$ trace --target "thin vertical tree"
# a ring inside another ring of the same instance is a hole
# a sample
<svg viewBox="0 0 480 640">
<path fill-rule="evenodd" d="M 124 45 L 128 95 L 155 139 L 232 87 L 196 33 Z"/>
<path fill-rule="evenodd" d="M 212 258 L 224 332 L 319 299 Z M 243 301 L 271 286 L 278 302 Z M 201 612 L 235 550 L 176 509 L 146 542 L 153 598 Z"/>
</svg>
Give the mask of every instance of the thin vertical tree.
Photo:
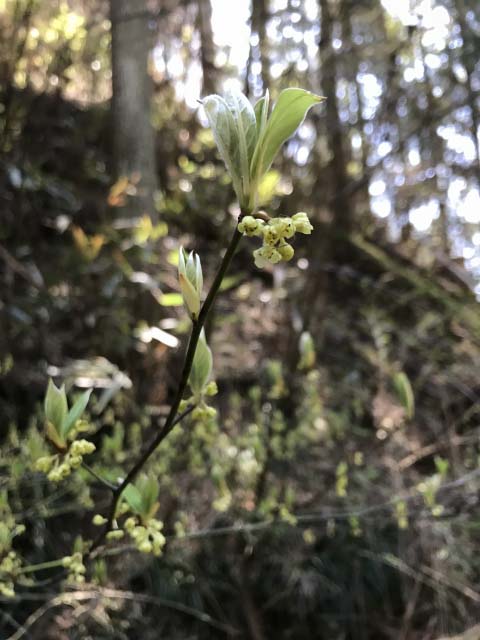
<svg viewBox="0 0 480 640">
<path fill-rule="evenodd" d="M 134 4 L 128 0 L 110 0 L 112 31 L 112 113 L 114 164 L 115 177 L 136 175 L 136 197 L 129 200 L 128 211 L 134 215 L 147 214 L 155 218 L 154 196 L 157 185 L 157 179 L 155 157 L 155 138 L 151 118 L 152 80 L 149 74 L 148 64 L 153 41 L 152 33 L 149 26 L 148 0 L 138 0 Z"/>
<path fill-rule="evenodd" d="M 213 38 L 212 19 L 212 9 L 210 0 L 197 0 L 197 26 L 200 37 L 200 56 L 203 76 L 202 83 L 202 95 L 213 94 L 217 92 L 217 80 L 218 70 L 215 64 L 215 47 Z"/>
</svg>

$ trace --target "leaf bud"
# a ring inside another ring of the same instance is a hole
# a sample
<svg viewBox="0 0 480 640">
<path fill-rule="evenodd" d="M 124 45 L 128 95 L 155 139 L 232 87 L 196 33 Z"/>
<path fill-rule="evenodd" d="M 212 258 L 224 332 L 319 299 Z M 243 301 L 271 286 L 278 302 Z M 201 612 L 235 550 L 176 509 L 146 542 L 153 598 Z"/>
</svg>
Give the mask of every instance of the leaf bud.
<svg viewBox="0 0 480 640">
<path fill-rule="evenodd" d="M 188 310 L 194 318 L 198 317 L 201 304 L 201 298 L 203 287 L 203 275 L 199 256 L 192 251 L 188 256 L 182 247 L 179 249 L 178 273 L 180 288 L 184 302 Z"/>
</svg>

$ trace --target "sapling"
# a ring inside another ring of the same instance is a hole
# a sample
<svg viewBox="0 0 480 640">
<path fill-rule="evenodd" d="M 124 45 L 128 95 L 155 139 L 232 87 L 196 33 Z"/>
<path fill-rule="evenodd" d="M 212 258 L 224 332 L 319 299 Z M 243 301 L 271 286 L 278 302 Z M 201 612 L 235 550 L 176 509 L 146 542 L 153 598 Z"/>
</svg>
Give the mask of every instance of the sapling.
<svg viewBox="0 0 480 640">
<path fill-rule="evenodd" d="M 203 274 L 199 256 L 180 247 L 178 261 L 179 286 L 191 323 L 189 342 L 171 406 L 163 425 L 123 478 L 115 484 L 110 483 L 85 464 L 83 457 L 95 452 L 95 445 L 83 438 L 78 438 L 82 417 L 89 401 L 90 391 L 84 392 L 69 410 L 65 387 L 57 388 L 50 380 L 45 399 L 45 436 L 52 453 L 36 460 L 36 469 L 45 473 L 50 481 L 59 482 L 81 466 L 94 475 L 112 495 L 106 515 L 96 513 L 92 523 L 100 528 L 98 536 L 92 541 L 77 545 L 73 554 L 49 565 L 66 567 L 71 580 L 83 581 L 88 560 L 99 554 L 106 543 L 129 536 L 139 551 L 157 556 L 161 554 L 165 539 L 162 533 L 162 523 L 154 518 L 158 508 L 159 480 L 144 473 L 147 462 L 162 442 L 182 419 L 190 413 L 195 420 L 207 419 L 216 413 L 207 400 L 217 392 L 216 382 L 212 378 L 212 354 L 205 337 L 204 326 L 234 254 L 243 235 L 260 238 L 261 246 L 253 251 L 256 266 L 260 268 L 292 259 L 294 252 L 291 242 L 296 233 L 310 234 L 313 228 L 306 213 L 300 212 L 288 217 L 271 217 L 267 212 L 259 210 L 259 189 L 283 143 L 296 132 L 311 107 L 324 99 L 300 88 L 289 88 L 281 92 L 270 113 L 268 92 L 253 106 L 241 92 L 230 91 L 224 97 L 213 95 L 206 97 L 202 103 L 220 155 L 225 164 L 241 209 L 230 242 L 208 292 L 203 300 Z M 3 593 L 13 595 L 13 576 L 22 571 L 9 545 L 5 550 L 12 561 L 0 564 L 0 587 Z M 188 386 L 192 396 L 184 399 Z"/>
</svg>

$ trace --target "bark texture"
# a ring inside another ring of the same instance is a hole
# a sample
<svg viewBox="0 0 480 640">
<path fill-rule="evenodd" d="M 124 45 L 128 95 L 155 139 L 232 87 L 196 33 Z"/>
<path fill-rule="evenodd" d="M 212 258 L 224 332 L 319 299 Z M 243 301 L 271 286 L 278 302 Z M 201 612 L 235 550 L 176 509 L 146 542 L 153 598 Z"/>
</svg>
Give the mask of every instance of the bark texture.
<svg viewBox="0 0 480 640">
<path fill-rule="evenodd" d="M 157 185 L 155 158 L 155 137 L 151 118 L 152 81 L 148 71 L 149 56 L 153 42 L 152 33 L 149 27 L 149 9 L 147 0 L 110 0 L 112 29 L 112 115 L 113 127 L 114 167 L 116 177 L 138 175 L 137 195 L 129 200 L 127 207 L 129 213 L 136 215 L 148 214 L 155 218 L 154 196 Z"/>
</svg>

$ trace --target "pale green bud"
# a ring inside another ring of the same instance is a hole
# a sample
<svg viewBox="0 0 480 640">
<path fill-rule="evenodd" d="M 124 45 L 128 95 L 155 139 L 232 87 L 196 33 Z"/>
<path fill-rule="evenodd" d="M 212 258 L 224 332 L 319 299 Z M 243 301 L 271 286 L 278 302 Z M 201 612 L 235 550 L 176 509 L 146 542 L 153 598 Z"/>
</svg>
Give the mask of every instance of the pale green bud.
<svg viewBox="0 0 480 640">
<path fill-rule="evenodd" d="M 262 228 L 264 224 L 262 220 L 257 219 L 252 216 L 245 216 L 239 224 L 238 226 L 238 230 L 248 236 L 258 235 Z"/>
<path fill-rule="evenodd" d="M 277 250 L 281 256 L 282 260 L 287 261 L 291 260 L 293 258 L 294 254 L 294 250 L 292 246 L 287 243 L 285 243 L 285 244 L 278 247 L 277 246 Z"/>
<path fill-rule="evenodd" d="M 107 540 L 119 540 L 123 538 L 124 536 L 124 531 L 120 529 L 116 529 L 118 530 L 113 530 L 108 532 L 106 536 Z"/>
<path fill-rule="evenodd" d="M 274 248 L 269 246 L 265 246 L 261 249 L 264 259 L 272 264 L 276 264 L 281 261 L 282 257 L 280 253 Z"/>
<path fill-rule="evenodd" d="M 125 521 L 124 525 L 125 529 L 130 533 L 132 532 L 135 527 L 137 523 L 135 518 L 134 517 L 130 517 Z"/>
<path fill-rule="evenodd" d="M 162 549 L 165 544 L 166 540 L 164 536 L 160 533 L 156 533 L 152 534 L 152 541 L 153 539 L 152 546 L 154 555 L 158 557 L 161 553 Z"/>
<path fill-rule="evenodd" d="M 69 463 L 73 469 L 76 469 L 80 467 L 82 463 L 82 456 L 70 456 L 69 459 Z"/>
<path fill-rule="evenodd" d="M 141 526 L 137 526 L 131 531 L 131 535 L 133 539 L 137 540 L 144 540 L 148 537 L 148 533 L 145 527 Z"/>
<path fill-rule="evenodd" d="M 179 251 L 178 270 L 179 283 L 184 302 L 188 310 L 193 317 L 197 317 L 199 313 L 201 304 L 201 298 L 203 286 L 203 275 L 200 260 L 198 255 L 192 252 L 187 256 L 182 246 Z"/>
<path fill-rule="evenodd" d="M 163 522 L 155 519 L 151 519 L 149 522 L 149 528 L 154 530 L 155 531 L 159 531 L 163 529 Z"/>
<path fill-rule="evenodd" d="M 48 385 L 44 403 L 44 408 L 46 419 L 51 423 L 58 433 L 61 433 L 62 427 L 68 412 L 68 406 L 64 384 L 61 388 L 57 388 L 50 378 Z"/>
<path fill-rule="evenodd" d="M 310 235 L 313 228 L 310 222 L 306 213 L 304 212 L 299 212 L 292 217 L 292 220 L 295 226 L 295 230 L 300 233 Z"/>
<path fill-rule="evenodd" d="M 13 598 L 15 595 L 15 593 L 12 582 L 0 582 L 0 592 L 4 597 L 9 598 Z"/>
<path fill-rule="evenodd" d="M 198 397 L 203 391 L 209 380 L 212 371 L 213 361 L 211 351 L 206 341 L 204 329 L 202 329 L 197 345 L 189 378 L 189 384 L 195 396 Z"/>
<path fill-rule="evenodd" d="M 50 481 L 53 482 L 59 482 L 62 480 L 62 476 L 58 469 L 54 469 L 49 472 L 47 476 Z"/>
<path fill-rule="evenodd" d="M 283 221 L 284 225 L 283 230 L 283 234 L 282 234 L 285 239 L 289 239 L 293 237 L 295 233 L 296 230 L 295 225 L 292 219 L 290 218 L 284 218 Z"/>
<path fill-rule="evenodd" d="M 69 453 L 73 456 L 81 456 L 91 454 L 96 448 L 94 444 L 84 439 L 80 439 L 82 440 L 77 440 L 72 443 Z"/>
<path fill-rule="evenodd" d="M 276 229 L 279 236 L 287 239 L 293 237 L 295 233 L 295 226 L 291 218 L 280 217 L 278 218 L 274 218 L 270 221 L 269 225 Z"/>
<path fill-rule="evenodd" d="M 47 473 L 51 470 L 54 460 L 53 456 L 46 456 L 40 458 L 36 460 L 35 465 L 35 470 L 45 473 Z"/>
<path fill-rule="evenodd" d="M 60 476 L 61 480 L 62 479 L 68 476 L 71 472 L 71 468 L 70 464 L 66 463 L 62 463 L 58 468 L 58 472 Z"/>
<path fill-rule="evenodd" d="M 265 244 L 271 247 L 275 246 L 275 244 L 281 239 L 281 234 L 279 228 L 275 225 L 269 224 L 264 228 L 263 233 L 263 239 Z"/>
<path fill-rule="evenodd" d="M 265 267 L 268 263 L 268 261 L 264 258 L 263 253 L 263 248 L 262 248 L 255 250 L 253 253 L 255 264 L 260 269 Z"/>
<path fill-rule="evenodd" d="M 100 514 L 95 514 L 92 520 L 92 523 L 96 526 L 101 526 L 107 523 L 107 519 Z"/>
<path fill-rule="evenodd" d="M 152 549 L 152 544 L 147 540 L 142 541 L 138 546 L 139 551 L 143 553 L 151 553 Z"/>
<path fill-rule="evenodd" d="M 213 396 L 217 394 L 218 392 L 218 387 L 216 382 L 215 381 L 211 381 L 206 385 L 205 390 L 205 395 L 209 396 Z"/>
</svg>

